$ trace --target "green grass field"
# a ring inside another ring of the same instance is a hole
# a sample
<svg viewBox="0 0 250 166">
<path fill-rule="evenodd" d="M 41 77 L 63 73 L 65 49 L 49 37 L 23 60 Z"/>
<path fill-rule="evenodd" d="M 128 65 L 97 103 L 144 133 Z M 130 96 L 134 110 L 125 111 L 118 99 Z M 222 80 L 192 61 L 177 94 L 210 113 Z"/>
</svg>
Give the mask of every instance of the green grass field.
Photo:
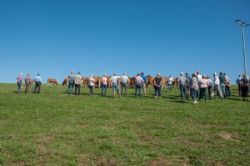
<svg viewBox="0 0 250 166">
<path fill-rule="evenodd" d="M 0 165 L 250 165 L 250 102 L 242 102 L 237 96 L 226 100 L 216 99 L 206 102 L 202 101 L 194 106 L 191 101 L 181 104 L 177 88 L 168 95 L 164 89 L 162 99 L 156 100 L 152 96 L 148 97 L 136 98 L 132 95 L 134 91 L 130 90 L 130 95 L 126 97 L 111 97 L 111 90 L 108 97 L 99 96 L 100 91 L 95 88 L 96 96 L 87 96 L 88 89 L 82 89 L 83 93 L 81 96 L 69 96 L 65 94 L 66 87 L 59 86 L 53 87 L 43 85 L 41 94 L 17 95 L 15 84 L 0 84 Z M 236 96 L 236 88 L 232 92 Z"/>
</svg>

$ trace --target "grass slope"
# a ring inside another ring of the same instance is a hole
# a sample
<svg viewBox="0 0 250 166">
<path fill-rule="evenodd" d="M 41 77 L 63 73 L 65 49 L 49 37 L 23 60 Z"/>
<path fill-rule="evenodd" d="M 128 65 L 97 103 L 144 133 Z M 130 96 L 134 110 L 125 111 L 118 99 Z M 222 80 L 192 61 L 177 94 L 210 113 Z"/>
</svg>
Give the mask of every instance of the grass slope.
<svg viewBox="0 0 250 166">
<path fill-rule="evenodd" d="M 164 90 L 162 99 L 156 100 L 152 97 L 135 98 L 132 94 L 134 90 L 130 90 L 130 96 L 120 98 L 116 97 L 87 96 L 87 89 L 83 90 L 83 96 L 69 96 L 64 94 L 66 88 L 61 86 L 53 87 L 43 85 L 41 94 L 17 95 L 15 84 L 0 84 L 0 165 L 250 165 L 250 102 L 242 102 L 236 96 L 226 100 L 216 99 L 206 102 L 202 101 L 195 105 L 189 103 L 180 103 L 177 88 L 169 94 Z M 235 88 L 232 94 L 236 94 Z M 96 93 L 100 92 L 95 88 Z"/>
</svg>

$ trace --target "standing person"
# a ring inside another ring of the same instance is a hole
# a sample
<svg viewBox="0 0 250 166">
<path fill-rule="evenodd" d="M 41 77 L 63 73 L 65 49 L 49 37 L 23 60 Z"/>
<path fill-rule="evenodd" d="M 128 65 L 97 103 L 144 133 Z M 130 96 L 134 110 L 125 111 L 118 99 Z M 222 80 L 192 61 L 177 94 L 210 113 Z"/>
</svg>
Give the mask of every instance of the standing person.
<svg viewBox="0 0 250 166">
<path fill-rule="evenodd" d="M 238 93 L 239 97 L 243 96 L 241 94 L 241 83 L 242 75 L 239 75 L 236 81 L 236 83 L 238 87 Z"/>
<path fill-rule="evenodd" d="M 68 77 L 68 95 L 72 94 L 73 92 L 73 90 L 75 82 L 75 76 L 73 71 L 71 71 L 70 75 Z"/>
<path fill-rule="evenodd" d="M 156 98 L 161 96 L 162 81 L 162 77 L 160 77 L 160 73 L 157 73 L 157 74 L 154 80 L 155 95 L 155 100 Z"/>
<path fill-rule="evenodd" d="M 121 75 L 120 81 L 121 87 L 121 95 L 123 95 L 123 90 L 125 90 L 125 94 L 127 95 L 127 87 L 129 83 L 129 79 L 127 75 L 126 74 L 125 72 L 122 77 Z"/>
<path fill-rule="evenodd" d="M 221 71 L 219 74 L 220 86 L 220 88 L 223 94 L 224 98 L 228 97 L 227 96 L 225 90 L 225 77 L 223 73 Z"/>
<path fill-rule="evenodd" d="M 110 80 L 112 84 L 113 97 L 114 95 L 115 97 L 115 93 L 117 90 L 118 95 L 121 96 L 120 90 L 118 84 L 119 86 L 119 84 L 120 79 L 119 81 L 120 77 L 121 76 L 117 76 L 115 73 L 110 79 Z"/>
<path fill-rule="evenodd" d="M 179 81 L 180 95 L 183 101 L 184 101 L 184 99 L 188 100 L 188 96 L 186 88 L 187 80 L 187 79 L 182 71 L 180 74 Z"/>
<path fill-rule="evenodd" d="M 40 93 L 42 80 L 40 74 L 38 73 L 35 77 L 35 89 L 34 93 L 40 94 L 38 93 Z"/>
<path fill-rule="evenodd" d="M 214 88 L 214 94 L 220 95 L 218 96 L 221 98 L 223 98 L 223 94 L 220 88 L 220 80 L 217 74 L 218 73 L 214 73 L 214 78 L 213 82 Z"/>
<path fill-rule="evenodd" d="M 198 103 L 197 102 L 197 97 L 199 96 L 197 96 L 199 88 L 198 80 L 196 74 L 192 74 L 192 79 L 190 89 L 190 96 L 192 97 L 193 103 L 194 104 Z"/>
<path fill-rule="evenodd" d="M 76 95 L 80 95 L 81 85 L 81 76 L 79 71 L 76 76 L 75 74 L 74 80 L 75 86 L 75 93 Z"/>
<path fill-rule="evenodd" d="M 168 81 L 167 82 L 167 87 L 170 92 L 172 90 L 172 86 L 174 79 L 170 74 Z"/>
<path fill-rule="evenodd" d="M 101 80 L 101 87 L 102 89 L 101 94 L 102 96 L 106 96 L 107 90 L 107 82 L 108 80 L 106 74 L 104 74 Z"/>
<path fill-rule="evenodd" d="M 144 96 L 146 96 L 146 85 L 147 79 L 145 75 L 144 76 L 144 72 L 141 72 L 141 77 L 143 80 L 143 82 L 142 87 Z"/>
<path fill-rule="evenodd" d="M 141 90 L 144 82 L 142 76 L 141 78 L 140 73 L 138 73 L 135 77 L 135 95 L 136 97 L 139 96 L 141 97 Z"/>
<path fill-rule="evenodd" d="M 91 75 L 88 80 L 89 90 L 90 90 L 89 93 L 90 96 L 93 96 L 94 93 L 93 88 L 94 90 L 95 80 L 93 76 L 94 75 Z"/>
<path fill-rule="evenodd" d="M 21 90 L 23 79 L 23 73 L 20 73 L 17 77 L 17 82 L 18 90 L 18 94 L 21 94 Z"/>
<path fill-rule="evenodd" d="M 202 99 L 204 96 L 206 102 L 207 100 L 207 94 L 208 84 L 207 80 L 205 76 L 202 76 L 202 78 L 199 82 L 200 86 L 200 94 L 199 99 Z"/>
<path fill-rule="evenodd" d="M 27 74 L 25 78 L 25 93 L 27 94 L 29 92 L 30 86 L 32 83 L 31 78 L 29 74 Z"/>
<path fill-rule="evenodd" d="M 192 79 L 187 72 L 186 74 L 185 72 L 185 77 L 187 78 L 186 85 L 186 90 L 189 97 L 190 95 L 190 88 Z"/>
<path fill-rule="evenodd" d="M 210 77 L 207 77 L 208 90 L 208 94 L 210 101 L 212 99 L 213 95 L 213 82 Z"/>
<path fill-rule="evenodd" d="M 231 96 L 231 92 L 230 88 L 231 84 L 230 77 L 225 73 L 224 72 L 225 82 L 225 90 L 226 96 Z"/>
<path fill-rule="evenodd" d="M 243 78 L 241 80 L 241 93 L 243 100 L 243 101 L 247 101 L 248 99 L 249 84 L 249 80 L 247 79 L 246 75 L 243 75 Z"/>
</svg>

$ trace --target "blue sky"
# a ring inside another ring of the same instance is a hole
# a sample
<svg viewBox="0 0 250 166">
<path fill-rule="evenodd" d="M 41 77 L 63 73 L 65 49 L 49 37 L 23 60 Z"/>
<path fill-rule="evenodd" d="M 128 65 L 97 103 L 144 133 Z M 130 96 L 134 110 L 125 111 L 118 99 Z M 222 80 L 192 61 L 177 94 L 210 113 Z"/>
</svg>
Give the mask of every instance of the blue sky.
<svg viewBox="0 0 250 166">
<path fill-rule="evenodd" d="M 192 72 L 200 70 L 202 74 L 210 75 L 214 72 L 222 71 L 228 73 L 234 80 L 243 70 L 243 62 L 240 26 L 234 23 L 235 19 L 240 18 L 250 23 L 250 0 L 244 0 L 120 0 L 29 0 L 0 0 L 0 56 L 1 60 L 0 71 L 0 82 L 14 82 L 18 73 L 23 72 L 35 75 L 38 71 L 46 82 L 47 77 L 53 77 L 61 81 L 72 69 L 76 72 L 80 71 L 82 75 L 97 75 L 127 72 L 130 76 L 142 71 L 148 74 L 155 75 L 158 71 L 163 75 L 177 75 L 181 72 Z M 246 31 L 248 62 L 250 67 L 250 26 Z"/>
</svg>

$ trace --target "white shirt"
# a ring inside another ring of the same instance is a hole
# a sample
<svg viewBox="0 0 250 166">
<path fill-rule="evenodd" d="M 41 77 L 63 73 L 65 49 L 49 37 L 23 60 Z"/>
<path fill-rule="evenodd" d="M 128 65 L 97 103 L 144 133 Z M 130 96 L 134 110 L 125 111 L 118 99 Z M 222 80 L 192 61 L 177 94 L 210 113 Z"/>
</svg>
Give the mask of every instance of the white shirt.
<svg viewBox="0 0 250 166">
<path fill-rule="evenodd" d="M 112 76 L 111 79 L 110 79 L 113 84 L 117 84 L 118 82 L 118 78 L 119 80 L 120 76 Z"/>
<path fill-rule="evenodd" d="M 216 76 L 218 75 L 214 76 L 214 85 L 220 85 L 220 81 L 218 76 Z"/>
<path fill-rule="evenodd" d="M 41 76 L 35 76 L 35 82 L 41 82 L 42 80 L 41 81 Z"/>
<path fill-rule="evenodd" d="M 81 85 L 81 75 L 79 74 L 77 74 L 74 79 L 75 79 L 75 84 L 79 85 L 80 83 Z"/>
<path fill-rule="evenodd" d="M 168 80 L 168 84 L 172 84 L 173 80 L 173 77 L 170 77 Z"/>
<path fill-rule="evenodd" d="M 124 75 L 125 76 L 121 76 L 121 82 L 125 84 L 128 83 L 129 78 L 128 77 Z"/>
<path fill-rule="evenodd" d="M 202 76 L 203 75 L 199 74 L 197 76 L 198 81 L 200 82 L 202 80 Z"/>
</svg>

